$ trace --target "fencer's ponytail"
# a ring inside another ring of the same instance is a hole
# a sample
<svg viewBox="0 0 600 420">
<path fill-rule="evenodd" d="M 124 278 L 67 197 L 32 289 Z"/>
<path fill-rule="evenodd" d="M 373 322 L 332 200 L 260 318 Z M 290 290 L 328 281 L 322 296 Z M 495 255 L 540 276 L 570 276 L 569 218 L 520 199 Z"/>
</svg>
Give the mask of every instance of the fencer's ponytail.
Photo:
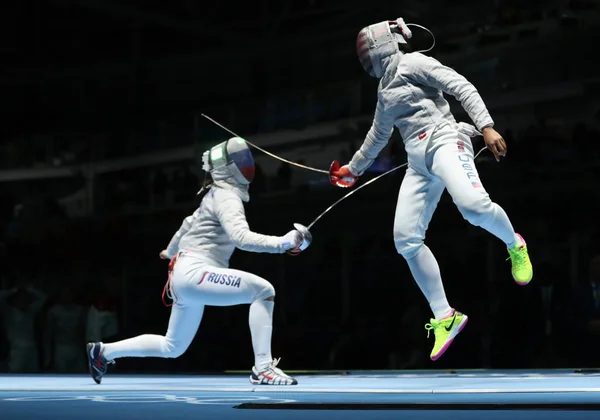
<svg viewBox="0 0 600 420">
<path fill-rule="evenodd" d="M 204 179 L 203 179 L 201 188 L 197 193 L 197 197 L 200 197 L 200 202 L 211 187 L 212 189 L 213 183 L 213 182 L 212 178 L 208 179 L 209 172 L 205 171 Z"/>
</svg>

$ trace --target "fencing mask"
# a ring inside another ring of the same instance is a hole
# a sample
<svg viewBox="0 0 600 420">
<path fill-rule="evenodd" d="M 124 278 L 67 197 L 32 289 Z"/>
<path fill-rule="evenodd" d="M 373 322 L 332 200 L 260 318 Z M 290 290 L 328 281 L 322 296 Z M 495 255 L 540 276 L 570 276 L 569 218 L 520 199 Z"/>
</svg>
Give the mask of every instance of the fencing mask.
<svg viewBox="0 0 600 420">
<path fill-rule="evenodd" d="M 411 52 L 411 47 L 409 41 L 413 34 L 401 17 L 394 21 L 383 21 L 366 27 L 361 30 L 357 36 L 356 47 L 359 60 L 365 71 L 373 77 L 382 78 L 385 71 L 383 64 L 384 59 L 400 52 L 406 53 Z"/>
<path fill-rule="evenodd" d="M 217 180 L 231 178 L 238 184 L 247 185 L 253 180 L 255 173 L 255 163 L 251 152 L 245 140 L 239 137 L 234 137 L 213 147 L 208 151 L 204 152 L 203 157 L 203 170 L 211 173 L 213 180 Z"/>
</svg>

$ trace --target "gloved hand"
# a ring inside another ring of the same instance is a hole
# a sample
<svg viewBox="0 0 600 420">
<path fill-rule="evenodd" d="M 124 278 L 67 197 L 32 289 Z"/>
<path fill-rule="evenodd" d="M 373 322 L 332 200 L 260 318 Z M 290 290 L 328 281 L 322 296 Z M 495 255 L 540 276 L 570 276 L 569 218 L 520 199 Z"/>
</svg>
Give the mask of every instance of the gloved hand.
<svg viewBox="0 0 600 420">
<path fill-rule="evenodd" d="M 303 235 L 299 231 L 294 229 L 289 232 L 285 235 L 281 237 L 281 246 L 285 252 L 286 251 L 291 250 L 297 248 L 302 244 L 303 240 Z"/>
<path fill-rule="evenodd" d="M 358 179 L 357 175 L 352 174 L 348 168 L 348 165 L 341 166 L 338 161 L 334 161 L 331 165 L 329 173 L 330 173 L 330 181 L 333 185 L 344 188 L 352 187 Z"/>
<path fill-rule="evenodd" d="M 288 255 L 295 256 L 299 255 L 300 253 L 308 248 L 312 242 L 312 235 L 308 228 L 298 223 L 294 223 L 295 230 L 299 232 L 301 236 L 301 240 L 300 244 L 293 248 L 294 249 L 287 250 Z"/>
<path fill-rule="evenodd" d="M 162 250 L 159 255 L 160 258 L 164 260 L 170 260 L 170 257 L 168 255 L 166 250 Z"/>
</svg>

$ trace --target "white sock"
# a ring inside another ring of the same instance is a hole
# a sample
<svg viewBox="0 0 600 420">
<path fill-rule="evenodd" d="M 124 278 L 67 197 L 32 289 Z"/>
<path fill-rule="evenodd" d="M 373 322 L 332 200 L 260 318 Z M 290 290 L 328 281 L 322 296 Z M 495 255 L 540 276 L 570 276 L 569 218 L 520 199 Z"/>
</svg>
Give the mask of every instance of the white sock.
<svg viewBox="0 0 600 420">
<path fill-rule="evenodd" d="M 493 209 L 493 216 L 479 226 L 481 227 L 500 239 L 510 248 L 514 247 L 518 243 L 520 243 L 520 239 L 515 232 L 506 212 L 497 203 L 492 203 Z"/>
<path fill-rule="evenodd" d="M 422 292 L 428 301 L 435 319 L 439 320 L 444 318 L 452 313 L 452 309 L 449 305 L 445 293 L 438 264 L 431 250 L 424 244 L 421 250 L 416 256 L 406 260 L 414 278 Z"/>
<path fill-rule="evenodd" d="M 146 334 L 113 343 L 103 344 L 103 356 L 108 360 L 112 360 L 124 357 L 168 357 L 169 352 L 166 340 L 164 336 Z"/>
<path fill-rule="evenodd" d="M 249 324 L 251 332 L 253 346 L 255 357 L 255 367 L 260 371 L 264 370 L 272 361 L 271 348 L 272 326 L 273 319 L 274 301 L 266 301 L 262 299 L 257 299 L 250 305 L 249 314 Z"/>
</svg>

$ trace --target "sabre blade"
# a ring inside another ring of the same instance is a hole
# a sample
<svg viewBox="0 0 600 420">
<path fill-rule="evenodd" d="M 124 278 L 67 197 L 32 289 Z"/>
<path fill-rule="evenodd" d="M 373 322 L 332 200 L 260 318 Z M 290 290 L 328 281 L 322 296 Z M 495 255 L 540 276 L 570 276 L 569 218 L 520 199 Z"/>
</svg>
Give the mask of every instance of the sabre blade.
<svg viewBox="0 0 600 420">
<path fill-rule="evenodd" d="M 294 162 L 278 156 L 254 144 L 247 140 L 245 140 L 248 144 L 260 151 L 276 159 L 294 166 L 309 170 L 316 172 L 322 173 L 329 174 L 329 171 L 319 169 L 315 168 L 305 165 Z M 215 120 L 205 114 L 200 114 L 205 118 L 226 131 L 236 137 L 241 137 Z"/>
</svg>

